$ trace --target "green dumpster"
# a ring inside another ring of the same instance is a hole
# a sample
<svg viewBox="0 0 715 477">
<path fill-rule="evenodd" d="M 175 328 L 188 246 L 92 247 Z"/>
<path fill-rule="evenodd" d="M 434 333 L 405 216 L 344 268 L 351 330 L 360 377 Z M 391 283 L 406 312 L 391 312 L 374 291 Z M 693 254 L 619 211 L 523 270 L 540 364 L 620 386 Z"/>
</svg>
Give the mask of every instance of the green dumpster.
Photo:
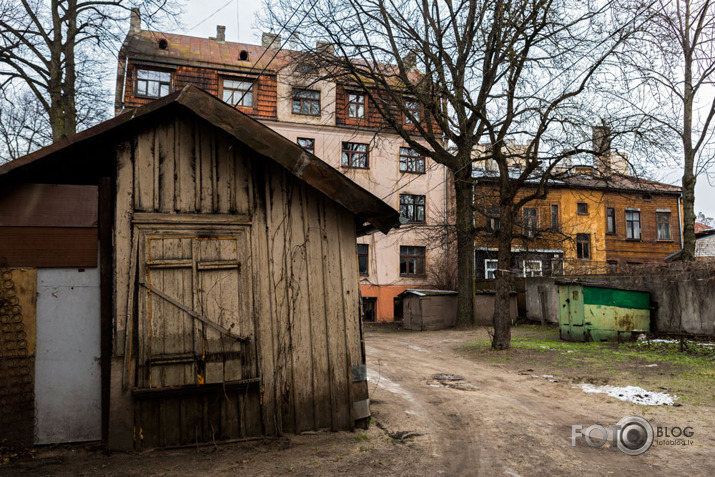
<svg viewBox="0 0 715 477">
<path fill-rule="evenodd" d="M 574 284 L 562 284 L 558 286 L 559 306 L 559 323 L 561 339 L 568 341 L 612 341 L 629 340 L 635 333 L 650 333 L 650 296 L 648 292 L 627 290 Z"/>
</svg>

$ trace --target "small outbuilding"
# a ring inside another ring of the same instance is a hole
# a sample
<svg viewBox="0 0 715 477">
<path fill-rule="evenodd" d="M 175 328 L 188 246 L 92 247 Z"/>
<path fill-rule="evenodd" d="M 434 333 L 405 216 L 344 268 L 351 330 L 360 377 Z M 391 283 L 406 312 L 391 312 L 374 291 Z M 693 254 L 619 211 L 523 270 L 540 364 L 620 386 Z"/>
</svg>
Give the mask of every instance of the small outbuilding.
<svg viewBox="0 0 715 477">
<path fill-rule="evenodd" d="M 402 303 L 403 327 L 408 330 L 424 331 L 429 330 L 436 330 L 453 327 L 456 323 L 458 294 L 456 291 L 407 289 L 398 296 Z"/>
<path fill-rule="evenodd" d="M 611 341 L 630 340 L 634 334 L 650 333 L 650 295 L 647 291 L 626 290 L 597 286 L 568 283 L 558 284 L 559 310 L 559 326 L 561 340 L 581 342 L 588 341 Z"/>
<path fill-rule="evenodd" d="M 386 232 L 398 223 L 399 213 L 313 155 L 263 125 L 194 86 L 189 87 L 0 167 L 0 396 L 0 427 L 4 437 L 34 443 L 104 440 L 111 449 L 138 449 L 322 429 L 349 430 L 369 418 L 364 349 L 361 344 L 356 237 L 371 230 Z"/>
</svg>

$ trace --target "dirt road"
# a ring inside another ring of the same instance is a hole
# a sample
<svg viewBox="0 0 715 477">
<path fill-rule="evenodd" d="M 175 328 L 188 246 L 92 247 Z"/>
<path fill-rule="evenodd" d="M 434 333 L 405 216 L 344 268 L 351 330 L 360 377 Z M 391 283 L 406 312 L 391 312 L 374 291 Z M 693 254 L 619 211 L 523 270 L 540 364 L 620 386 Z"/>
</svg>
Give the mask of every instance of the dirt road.
<svg viewBox="0 0 715 477">
<path fill-rule="evenodd" d="M 556 378 L 534 378 L 530 372 L 518 373 L 499 365 L 482 363 L 458 355 L 454 348 L 475 338 L 478 332 L 450 331 L 428 332 L 387 332 L 368 330 L 366 336 L 372 407 L 375 420 L 390 431 L 409 431 L 421 434 L 414 443 L 425 447 L 420 462 L 405 463 L 413 467 L 413 474 L 432 475 L 588 475 L 715 475 L 715 409 L 692 406 L 670 407 L 639 406 L 597 394 L 587 394 Z M 607 427 L 630 415 L 644 415 L 653 426 L 693 427 L 693 445 L 681 446 L 654 445 L 642 456 L 625 455 L 609 442 L 600 448 L 589 447 L 581 438 L 573 448 L 571 442 L 571 425 L 582 424 L 584 429 L 595 423 Z"/>
<path fill-rule="evenodd" d="M 98 444 L 36 448 L 33 454 L 0 467 L 0 477 L 89 475 L 118 476 L 238 475 L 257 476 L 292 475 L 310 476 L 347 475 L 391 476 L 449 475 L 463 476 L 541 476 L 580 475 L 715 476 L 715 409 L 700 405 L 664 406 L 640 406 L 572 388 L 571 381 L 558 376 L 544 378 L 545 372 L 535 378 L 526 361 L 522 371 L 519 358 L 498 365 L 458 351 L 459 346 L 485 337 L 485 330 L 471 331 L 408 332 L 368 329 L 365 334 L 374 425 L 368 431 L 344 432 L 323 431 L 271 440 L 137 453 L 104 453 Z M 629 457 L 608 443 L 600 448 L 589 447 L 581 438 L 571 447 L 571 425 L 613 425 L 627 415 L 644 415 L 653 426 L 693 427 L 692 446 L 653 445 L 644 455 Z"/>
</svg>

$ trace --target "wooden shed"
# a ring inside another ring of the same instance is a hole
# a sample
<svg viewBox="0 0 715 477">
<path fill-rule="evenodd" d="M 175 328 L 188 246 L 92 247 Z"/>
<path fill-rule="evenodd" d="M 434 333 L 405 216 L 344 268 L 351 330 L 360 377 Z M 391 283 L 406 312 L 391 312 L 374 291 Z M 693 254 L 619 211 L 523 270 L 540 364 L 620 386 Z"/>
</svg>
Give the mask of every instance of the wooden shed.
<svg viewBox="0 0 715 477">
<path fill-rule="evenodd" d="M 443 329 L 455 326 L 457 313 L 457 292 L 446 290 L 429 290 L 407 289 L 398 296 L 402 303 L 403 327 L 408 330 L 422 331 Z"/>
<path fill-rule="evenodd" d="M 25 157 L 0 166 L 0 290 L 0 399 L 11 395 L 16 383 L 26 383 L 26 394 L 10 397 L 0 409 L 0 424 L 6 437 L 45 443 L 103 439 L 111 449 L 136 449 L 322 429 L 347 430 L 369 417 L 364 349 L 361 345 L 356 237 L 371 230 L 386 232 L 398 223 L 398 213 L 324 162 L 263 125 L 191 85 L 182 90 Z M 38 408 L 33 410 L 32 393 L 38 396 Z M 64 360 L 74 353 L 77 361 Z"/>
</svg>

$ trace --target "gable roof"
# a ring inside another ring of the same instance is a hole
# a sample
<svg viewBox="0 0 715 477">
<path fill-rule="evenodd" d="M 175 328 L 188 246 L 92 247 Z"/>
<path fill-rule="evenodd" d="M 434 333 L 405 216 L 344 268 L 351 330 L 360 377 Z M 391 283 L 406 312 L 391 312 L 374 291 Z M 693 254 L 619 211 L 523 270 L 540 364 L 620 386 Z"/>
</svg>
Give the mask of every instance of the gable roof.
<svg viewBox="0 0 715 477">
<path fill-rule="evenodd" d="M 224 131 L 259 154 L 281 165 L 295 176 L 337 202 L 355 215 L 361 224 L 368 223 L 385 233 L 399 224 L 399 213 L 375 196 L 320 159 L 271 129 L 195 86 L 189 85 L 183 89 L 135 110 L 123 114 L 35 152 L 0 166 L 0 180 L 30 165 L 43 165 L 59 153 L 125 128 L 176 107 L 181 107 Z"/>
</svg>

